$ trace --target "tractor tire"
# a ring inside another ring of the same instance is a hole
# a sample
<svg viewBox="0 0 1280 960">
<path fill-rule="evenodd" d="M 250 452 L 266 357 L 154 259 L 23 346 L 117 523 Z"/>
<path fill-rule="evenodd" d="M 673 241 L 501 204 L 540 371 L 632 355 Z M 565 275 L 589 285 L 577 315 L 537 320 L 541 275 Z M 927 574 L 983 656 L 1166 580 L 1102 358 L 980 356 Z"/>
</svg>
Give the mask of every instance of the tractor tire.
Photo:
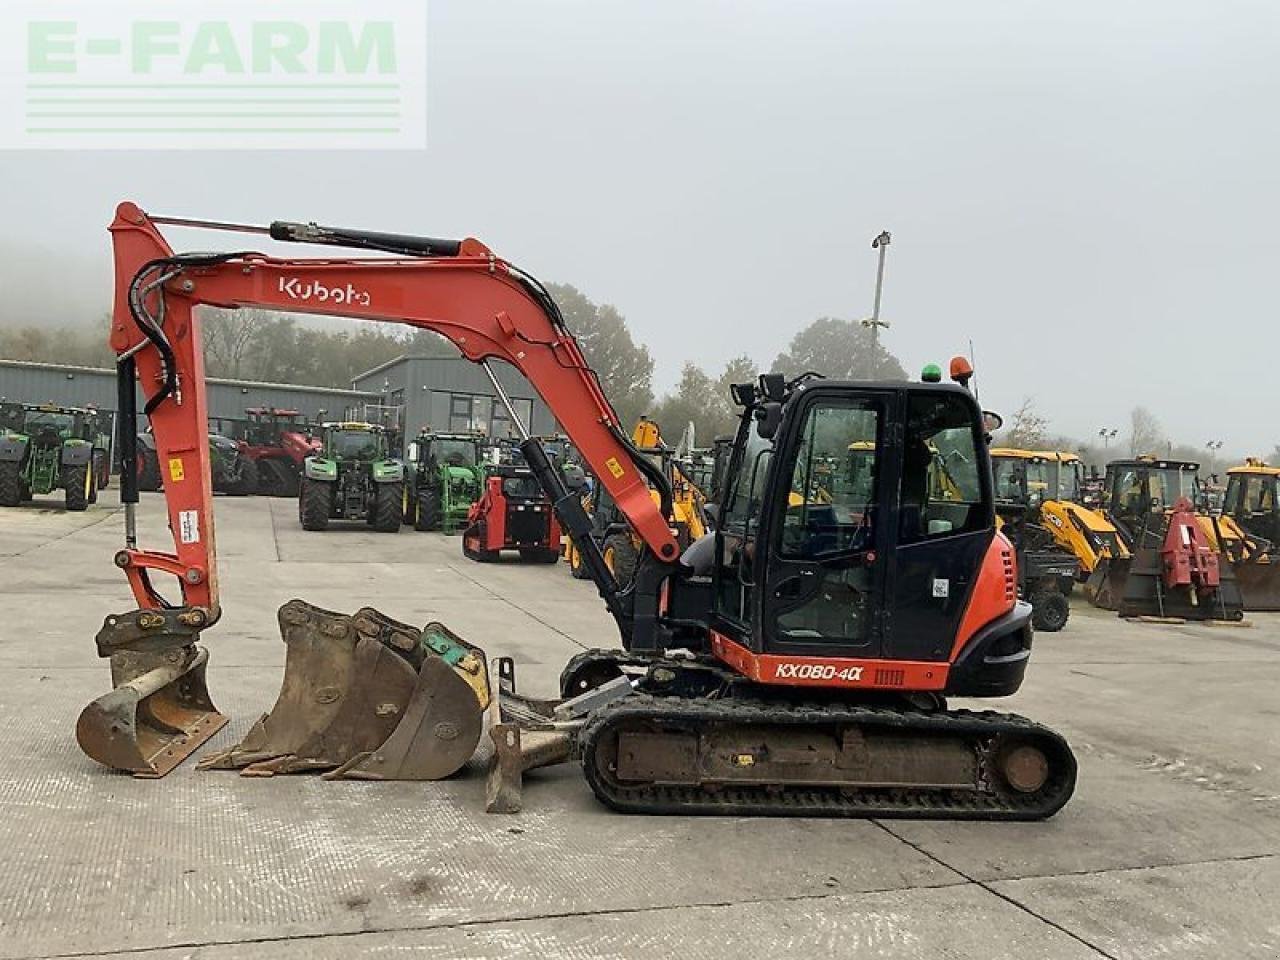
<svg viewBox="0 0 1280 960">
<path fill-rule="evenodd" d="M 154 492 L 161 490 L 161 481 L 158 458 L 153 452 L 148 451 L 140 454 L 140 464 L 138 468 L 138 477 L 137 486 L 140 491 Z"/>
<path fill-rule="evenodd" d="M 441 502 L 440 491 L 436 486 L 419 488 L 417 496 L 417 514 L 415 522 L 415 529 L 421 531 L 428 531 L 438 529 L 440 525 L 440 506 Z"/>
<path fill-rule="evenodd" d="M 70 512 L 82 512 L 88 509 L 91 499 L 96 499 L 95 476 L 90 463 L 72 466 L 64 466 L 61 471 L 60 482 L 64 490 L 66 510 Z"/>
<path fill-rule="evenodd" d="M 522 562 L 533 563 L 551 564 L 560 561 L 559 552 L 551 548 L 545 547 L 533 547 L 529 548 L 520 548 L 519 553 Z"/>
<path fill-rule="evenodd" d="M 110 484 L 111 469 L 109 457 L 106 451 L 95 451 L 94 456 L 94 464 L 97 477 L 96 483 L 98 491 L 107 489 Z"/>
<path fill-rule="evenodd" d="M 630 533 L 625 531 L 612 534 L 604 541 L 603 552 L 605 561 L 620 589 L 625 589 L 633 580 L 638 559 L 638 555 Z"/>
<path fill-rule="evenodd" d="M 388 483 L 375 484 L 373 508 L 371 514 L 373 527 L 377 532 L 390 533 L 399 532 L 402 524 L 402 484 Z"/>
<path fill-rule="evenodd" d="M 299 517 L 302 528 L 309 531 L 322 531 L 327 528 L 333 505 L 334 484 L 324 481 L 317 481 L 303 478 L 299 495 Z"/>
<path fill-rule="evenodd" d="M 571 542 L 569 549 L 569 563 L 571 576 L 575 579 L 586 580 L 591 577 L 582 560 L 582 556 L 576 545 Z"/>
<path fill-rule="evenodd" d="M 227 486 L 226 492 L 234 496 L 252 496 L 258 491 L 260 477 L 258 469 L 254 461 L 247 459 L 241 461 L 239 477 L 236 482 Z"/>
<path fill-rule="evenodd" d="M 291 461 L 274 458 L 262 460 L 259 466 L 260 484 L 264 476 L 270 476 L 272 492 L 267 495 L 279 497 L 290 498 L 298 496 L 300 491 L 300 477 L 299 468 Z"/>
<path fill-rule="evenodd" d="M 23 483 L 19 461 L 0 462 L 0 507 L 15 507 L 20 506 L 23 500 Z"/>
<path fill-rule="evenodd" d="M 1067 597 L 1054 588 L 1036 591 L 1030 599 L 1033 608 L 1032 623 L 1035 630 L 1039 632 L 1058 632 L 1064 628 L 1070 616 L 1070 606 Z"/>
</svg>

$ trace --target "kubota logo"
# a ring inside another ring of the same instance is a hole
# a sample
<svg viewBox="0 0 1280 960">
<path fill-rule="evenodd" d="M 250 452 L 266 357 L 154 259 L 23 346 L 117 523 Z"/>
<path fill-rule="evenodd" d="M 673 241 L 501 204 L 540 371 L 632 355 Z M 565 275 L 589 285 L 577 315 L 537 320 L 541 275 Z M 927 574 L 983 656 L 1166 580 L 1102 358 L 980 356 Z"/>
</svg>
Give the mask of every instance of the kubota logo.
<svg viewBox="0 0 1280 960">
<path fill-rule="evenodd" d="M 366 307 L 371 306 L 371 294 L 366 290 L 357 289 L 350 282 L 344 287 L 329 287 L 317 281 L 304 281 L 297 278 L 281 277 L 279 281 L 279 292 L 296 301 L 322 303 L 332 303 L 338 305 L 352 305 Z"/>
</svg>

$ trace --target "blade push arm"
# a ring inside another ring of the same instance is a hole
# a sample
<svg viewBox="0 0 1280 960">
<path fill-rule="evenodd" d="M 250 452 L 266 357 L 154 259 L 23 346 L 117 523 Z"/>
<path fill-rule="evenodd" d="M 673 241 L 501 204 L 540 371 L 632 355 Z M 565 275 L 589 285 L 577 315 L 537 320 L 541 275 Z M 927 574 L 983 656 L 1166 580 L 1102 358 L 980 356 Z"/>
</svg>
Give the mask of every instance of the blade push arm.
<svg viewBox="0 0 1280 960">
<path fill-rule="evenodd" d="M 115 252 L 116 291 L 110 342 L 119 357 L 134 359 L 154 436 L 176 550 L 173 554 L 125 550 L 117 557 L 142 608 L 162 603 L 146 581 L 146 570 L 158 569 L 180 577 L 184 606 L 205 607 L 216 617 L 218 603 L 207 429 L 207 406 L 199 321 L 194 306 L 251 307 L 406 324 L 442 334 L 473 362 L 501 359 L 517 368 L 535 388 L 640 537 L 663 563 L 675 562 L 679 551 L 663 509 L 653 502 L 646 479 L 648 464 L 633 451 L 581 350 L 537 282 L 498 257 L 477 240 L 434 241 L 374 233 L 356 234 L 279 224 L 270 231 L 280 239 L 353 245 L 414 255 L 412 259 L 278 259 L 254 253 L 176 256 L 153 221 L 134 204 L 124 203 L 111 227 Z"/>
</svg>

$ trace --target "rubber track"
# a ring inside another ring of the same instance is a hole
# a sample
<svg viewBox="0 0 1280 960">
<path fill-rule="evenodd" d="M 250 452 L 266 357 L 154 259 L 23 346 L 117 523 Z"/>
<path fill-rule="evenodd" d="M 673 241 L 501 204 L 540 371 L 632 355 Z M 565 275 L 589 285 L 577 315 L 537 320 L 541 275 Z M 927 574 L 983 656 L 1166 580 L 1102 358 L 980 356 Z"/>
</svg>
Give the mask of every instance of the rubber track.
<svg viewBox="0 0 1280 960">
<path fill-rule="evenodd" d="M 1016 715 L 962 710 L 925 712 L 868 706 L 802 705 L 755 700 L 701 700 L 635 695 L 600 709 L 587 724 L 581 734 L 583 773 L 600 801 L 620 812 L 681 815 L 755 815 L 1025 821 L 1044 819 L 1056 813 L 1073 794 L 1077 764 L 1066 741 L 1054 731 Z M 720 786 L 711 791 L 697 786 L 663 785 L 624 786 L 602 779 L 597 768 L 596 752 L 617 742 L 611 734 L 623 725 L 635 722 L 649 730 L 655 722 L 690 727 L 704 724 L 791 725 L 825 728 L 847 725 L 891 731 L 963 737 L 975 742 L 984 788 L 976 791 L 941 790 L 930 788 L 889 788 Z M 991 751 L 1000 736 L 1015 736 L 1021 741 L 1033 741 L 1049 758 L 1050 774 L 1045 786 L 1031 795 L 991 787 L 1000 779 L 990 770 Z"/>
</svg>

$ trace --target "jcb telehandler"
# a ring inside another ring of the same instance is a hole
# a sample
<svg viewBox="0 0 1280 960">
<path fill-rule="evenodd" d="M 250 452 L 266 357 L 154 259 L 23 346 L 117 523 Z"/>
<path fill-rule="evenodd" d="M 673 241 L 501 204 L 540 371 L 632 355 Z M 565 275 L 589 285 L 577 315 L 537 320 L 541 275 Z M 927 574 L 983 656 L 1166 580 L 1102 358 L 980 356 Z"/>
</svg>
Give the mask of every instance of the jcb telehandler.
<svg viewBox="0 0 1280 960">
<path fill-rule="evenodd" d="M 305 459 L 298 504 L 300 522 L 304 530 L 324 531 L 331 520 L 364 521 L 379 532 L 398 532 L 402 521 L 405 469 L 402 462 L 390 456 L 386 431 L 381 426 L 362 422 L 333 422 L 323 424 L 321 429 L 322 449 Z"/>
<path fill-rule="evenodd" d="M 599 800 L 619 812 L 903 817 L 1028 820 L 1052 816 L 1073 793 L 1077 766 L 1065 739 L 1040 724 L 1009 714 L 948 708 L 946 697 L 1005 697 L 1021 687 L 1032 649 L 1031 607 L 1018 599 L 1014 546 L 996 530 L 986 423 L 970 392 L 942 382 L 848 382 L 770 374 L 731 389 L 741 415 L 717 530 L 681 550 L 673 532 L 670 484 L 660 469 L 631 443 L 546 287 L 479 243 L 276 222 L 267 232 L 279 240 L 361 249 L 362 258 L 281 259 L 245 253 L 175 255 L 158 228 L 194 222 L 155 217 L 126 202 L 112 226 L 118 287 L 110 341 L 118 354 L 122 399 L 140 379 L 162 457 L 183 459 L 190 482 L 165 486 L 175 553 L 140 550 L 133 538 L 133 491 L 125 489 L 126 544 L 115 560 L 127 576 L 139 609 L 109 616 L 98 638 L 99 655 L 111 658 L 116 689 L 86 708 L 77 730 L 82 748 L 104 763 L 154 777 L 188 755 L 225 721 L 208 698 L 199 636 L 220 614 L 204 434 L 206 413 L 196 306 L 255 307 L 399 322 L 441 333 L 487 372 L 522 441 L 525 461 L 571 534 L 618 629 L 619 647 L 584 651 L 566 664 L 549 731 L 519 702 L 501 714 L 498 755 L 515 766 L 536 762 L 532 733 L 561 735 Z M 494 690 L 478 650 L 432 624 L 422 632 L 366 610 L 349 617 L 292 601 L 279 614 L 288 653 L 282 696 L 251 736 L 210 765 L 283 769 L 332 768 L 362 776 L 438 776 L 465 763 Z M 515 366 L 540 394 L 642 542 L 633 578 L 624 589 L 611 576 L 577 498 L 521 420 L 490 366 L 497 359 Z M 827 503 L 791 494 L 810 489 L 818 465 L 844 462 L 851 443 L 873 443 L 877 466 L 869 486 L 832 474 Z M 933 496 L 928 471 L 938 453 L 952 464 L 955 494 Z M 168 573 L 182 593 L 165 604 L 148 577 Z"/>
<path fill-rule="evenodd" d="M 425 428 L 409 446 L 407 455 L 409 475 L 406 482 L 403 503 L 404 521 L 420 531 L 439 529 L 448 534 L 456 533 L 466 522 L 472 505 L 481 498 L 485 475 L 481 449 L 483 435 L 474 432 L 458 433 L 438 433 Z"/>
<path fill-rule="evenodd" d="M 45 496 L 58 489 L 63 490 L 65 509 L 79 513 L 96 501 L 109 442 L 99 427 L 97 411 L 47 404 L 6 403 L 0 406 L 0 506 L 18 506 L 25 501 Z"/>
</svg>

